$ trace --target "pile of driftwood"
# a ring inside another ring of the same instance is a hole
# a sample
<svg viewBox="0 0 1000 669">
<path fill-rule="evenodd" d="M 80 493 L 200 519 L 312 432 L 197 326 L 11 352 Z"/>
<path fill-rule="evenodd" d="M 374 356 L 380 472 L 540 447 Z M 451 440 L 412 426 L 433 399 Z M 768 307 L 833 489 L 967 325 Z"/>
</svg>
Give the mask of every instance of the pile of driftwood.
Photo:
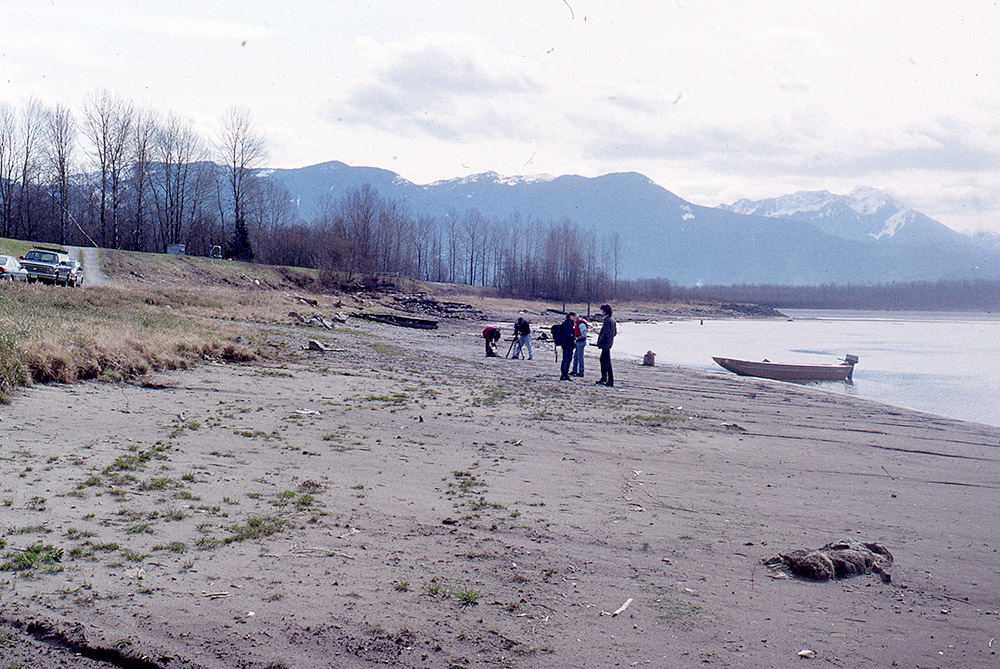
<svg viewBox="0 0 1000 669">
<path fill-rule="evenodd" d="M 792 575 L 819 581 L 847 578 L 864 574 L 877 574 L 887 584 L 891 579 L 889 570 L 894 559 L 889 550 L 877 543 L 864 543 L 852 540 L 829 543 L 818 550 L 795 549 L 764 560 L 764 564 L 770 567 L 787 569 Z"/>
<path fill-rule="evenodd" d="M 340 312 L 329 318 L 319 315 L 314 315 L 308 318 L 292 310 L 288 315 L 296 324 L 313 327 L 317 327 L 329 329 L 333 329 L 335 322 L 343 323 L 347 321 L 347 314 Z"/>
<path fill-rule="evenodd" d="M 388 296 L 394 303 L 395 308 L 412 313 L 420 313 L 450 318 L 469 319 L 483 319 L 483 313 L 471 306 L 462 302 L 442 301 L 423 293 L 399 293 Z"/>
</svg>

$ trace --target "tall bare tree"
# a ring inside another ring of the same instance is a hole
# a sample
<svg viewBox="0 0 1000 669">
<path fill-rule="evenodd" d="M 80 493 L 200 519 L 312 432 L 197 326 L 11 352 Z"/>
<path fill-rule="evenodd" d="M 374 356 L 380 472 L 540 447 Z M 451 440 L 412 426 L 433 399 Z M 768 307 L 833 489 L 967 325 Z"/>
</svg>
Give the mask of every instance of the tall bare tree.
<svg viewBox="0 0 1000 669">
<path fill-rule="evenodd" d="M 150 209 L 150 171 L 154 155 L 157 132 L 156 113 L 150 109 L 136 110 L 132 130 L 132 157 L 130 169 L 131 177 L 132 210 L 130 228 L 131 250 L 152 250 L 153 235 L 151 230 L 147 229 Z"/>
<path fill-rule="evenodd" d="M 16 200 L 18 178 L 17 173 L 18 164 L 17 155 L 18 134 L 17 129 L 18 125 L 15 107 L 5 104 L 0 106 L 0 234 L 7 237 L 13 236 L 15 224 Z"/>
<path fill-rule="evenodd" d="M 361 188 L 353 189 L 343 196 L 339 204 L 340 210 L 339 220 L 341 228 L 341 237 L 351 244 L 354 254 L 349 269 L 369 274 L 375 270 L 374 259 L 374 251 L 377 240 L 377 229 L 379 213 L 382 207 L 381 199 L 375 189 L 369 184 L 364 184 Z"/>
<path fill-rule="evenodd" d="M 194 130 L 190 121 L 183 119 L 175 114 L 171 114 L 158 126 L 155 145 L 155 162 L 150 171 L 157 217 L 157 237 L 159 250 L 164 251 L 167 245 L 181 243 L 185 236 L 185 224 L 194 218 L 193 212 L 198 206 L 196 199 L 201 191 L 197 187 L 199 166 L 205 155 L 205 148 L 201 139 Z"/>
<path fill-rule="evenodd" d="M 18 207 L 18 234 L 29 240 L 34 237 L 33 196 L 40 170 L 39 151 L 38 143 L 45 124 L 45 108 L 37 98 L 31 98 L 24 105 L 22 109 L 20 129 L 20 177 Z"/>
<path fill-rule="evenodd" d="M 60 244 L 68 244 L 68 235 L 70 211 L 70 201 L 73 153 L 76 145 L 76 125 L 71 109 L 65 104 L 59 103 L 47 113 L 45 154 L 47 159 L 50 177 L 53 182 L 52 197 L 58 223 L 58 239 Z"/>
<path fill-rule="evenodd" d="M 100 90 L 90 95 L 84 105 L 85 133 L 92 144 L 91 148 L 99 173 L 99 226 L 105 245 L 120 249 L 121 235 L 121 213 L 125 172 L 129 156 L 130 141 L 135 112 L 132 104 L 105 90 Z"/>
<path fill-rule="evenodd" d="M 254 171 L 263 166 L 266 156 L 266 143 L 256 129 L 249 111 L 245 107 L 233 106 L 224 111 L 221 121 L 221 128 L 217 143 L 217 147 L 222 160 L 232 216 L 233 232 L 230 248 L 234 257 L 241 260 L 253 260 L 253 251 L 249 241 L 246 217 L 246 210 L 250 193 L 254 182 Z"/>
</svg>

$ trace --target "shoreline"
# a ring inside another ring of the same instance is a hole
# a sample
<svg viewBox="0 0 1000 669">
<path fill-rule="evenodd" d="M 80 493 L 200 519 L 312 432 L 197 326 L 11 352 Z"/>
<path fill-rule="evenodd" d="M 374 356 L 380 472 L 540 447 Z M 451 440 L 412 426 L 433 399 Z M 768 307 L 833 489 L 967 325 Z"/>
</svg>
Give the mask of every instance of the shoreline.
<svg viewBox="0 0 1000 669">
<path fill-rule="evenodd" d="M 258 364 L 212 364 L 120 385 L 89 383 L 27 389 L 1 410 L 6 552 L 39 543 L 64 550 L 62 561 L 23 571 L 0 571 L 1 631 L 17 645 L 5 647 L 11 662 L 43 659 L 50 666 L 108 666 L 76 658 L 24 632 L 29 621 L 43 621 L 84 647 L 114 649 L 160 666 L 433 666 L 786 666 L 808 649 L 841 666 L 995 666 L 999 592 L 996 564 L 1000 510 L 1000 428 L 945 419 L 856 398 L 667 366 L 616 365 L 616 388 L 594 387 L 597 356 L 588 356 L 588 379 L 561 383 L 551 352 L 539 347 L 532 362 L 483 357 L 480 321 L 445 320 L 435 332 L 356 322 L 331 330 L 261 326 L 278 357 Z M 823 584 L 779 577 L 761 563 L 780 551 L 817 547 L 844 538 L 879 542 L 894 554 L 891 584 L 865 576 Z M 307 338 L 325 343 L 328 353 L 301 351 Z"/>
<path fill-rule="evenodd" d="M 963 319 L 926 321 L 919 316 L 888 320 L 877 319 L 795 318 L 795 322 L 761 321 L 730 322 L 705 320 L 703 329 L 696 322 L 668 321 L 622 328 L 621 345 L 627 356 L 640 357 L 648 349 L 665 353 L 657 360 L 705 371 L 722 371 L 711 361 L 711 356 L 808 364 L 831 364 L 848 353 L 861 356 L 851 385 L 819 383 L 815 386 L 840 394 L 859 397 L 936 416 L 1000 427 L 1000 419 L 989 410 L 997 395 L 1000 370 L 994 364 L 993 333 L 1000 333 L 1000 320 Z"/>
</svg>

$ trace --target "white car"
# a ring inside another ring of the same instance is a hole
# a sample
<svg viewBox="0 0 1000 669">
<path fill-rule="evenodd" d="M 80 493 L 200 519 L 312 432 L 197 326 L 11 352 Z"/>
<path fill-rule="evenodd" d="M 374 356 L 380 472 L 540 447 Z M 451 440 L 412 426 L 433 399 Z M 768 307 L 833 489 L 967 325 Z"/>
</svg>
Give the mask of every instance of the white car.
<svg viewBox="0 0 1000 669">
<path fill-rule="evenodd" d="M 28 272 L 22 268 L 18 260 L 12 256 L 4 255 L 0 255 L 0 280 L 7 280 L 25 282 L 28 280 Z"/>
<path fill-rule="evenodd" d="M 83 284 L 84 274 L 83 266 L 76 260 L 71 258 L 67 262 L 70 268 L 70 272 L 67 281 L 67 286 L 78 286 Z"/>
</svg>

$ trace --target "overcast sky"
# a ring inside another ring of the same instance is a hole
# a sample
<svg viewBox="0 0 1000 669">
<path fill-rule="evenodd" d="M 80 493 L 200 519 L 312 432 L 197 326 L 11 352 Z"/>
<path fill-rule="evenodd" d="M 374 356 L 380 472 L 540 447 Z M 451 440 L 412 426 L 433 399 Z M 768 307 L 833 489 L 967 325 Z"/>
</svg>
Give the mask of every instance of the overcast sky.
<svg viewBox="0 0 1000 669">
<path fill-rule="evenodd" d="M 1000 8 L 995 0 L 878 0 L 874 2 L 793 0 L 507 0 L 489 3 L 465 0 L 343 2 L 339 0 L 0 0 L 0 102 L 18 105 L 33 95 L 48 104 L 62 101 L 78 111 L 87 95 L 100 87 L 157 110 L 190 118 L 204 135 L 211 137 L 225 108 L 234 104 L 246 106 L 269 145 L 269 167 L 299 167 L 329 160 L 387 168 L 418 184 L 491 170 L 505 175 L 640 172 L 687 200 L 709 206 L 806 190 L 848 191 L 856 185 L 874 186 L 955 229 L 1000 231 Z"/>
</svg>

